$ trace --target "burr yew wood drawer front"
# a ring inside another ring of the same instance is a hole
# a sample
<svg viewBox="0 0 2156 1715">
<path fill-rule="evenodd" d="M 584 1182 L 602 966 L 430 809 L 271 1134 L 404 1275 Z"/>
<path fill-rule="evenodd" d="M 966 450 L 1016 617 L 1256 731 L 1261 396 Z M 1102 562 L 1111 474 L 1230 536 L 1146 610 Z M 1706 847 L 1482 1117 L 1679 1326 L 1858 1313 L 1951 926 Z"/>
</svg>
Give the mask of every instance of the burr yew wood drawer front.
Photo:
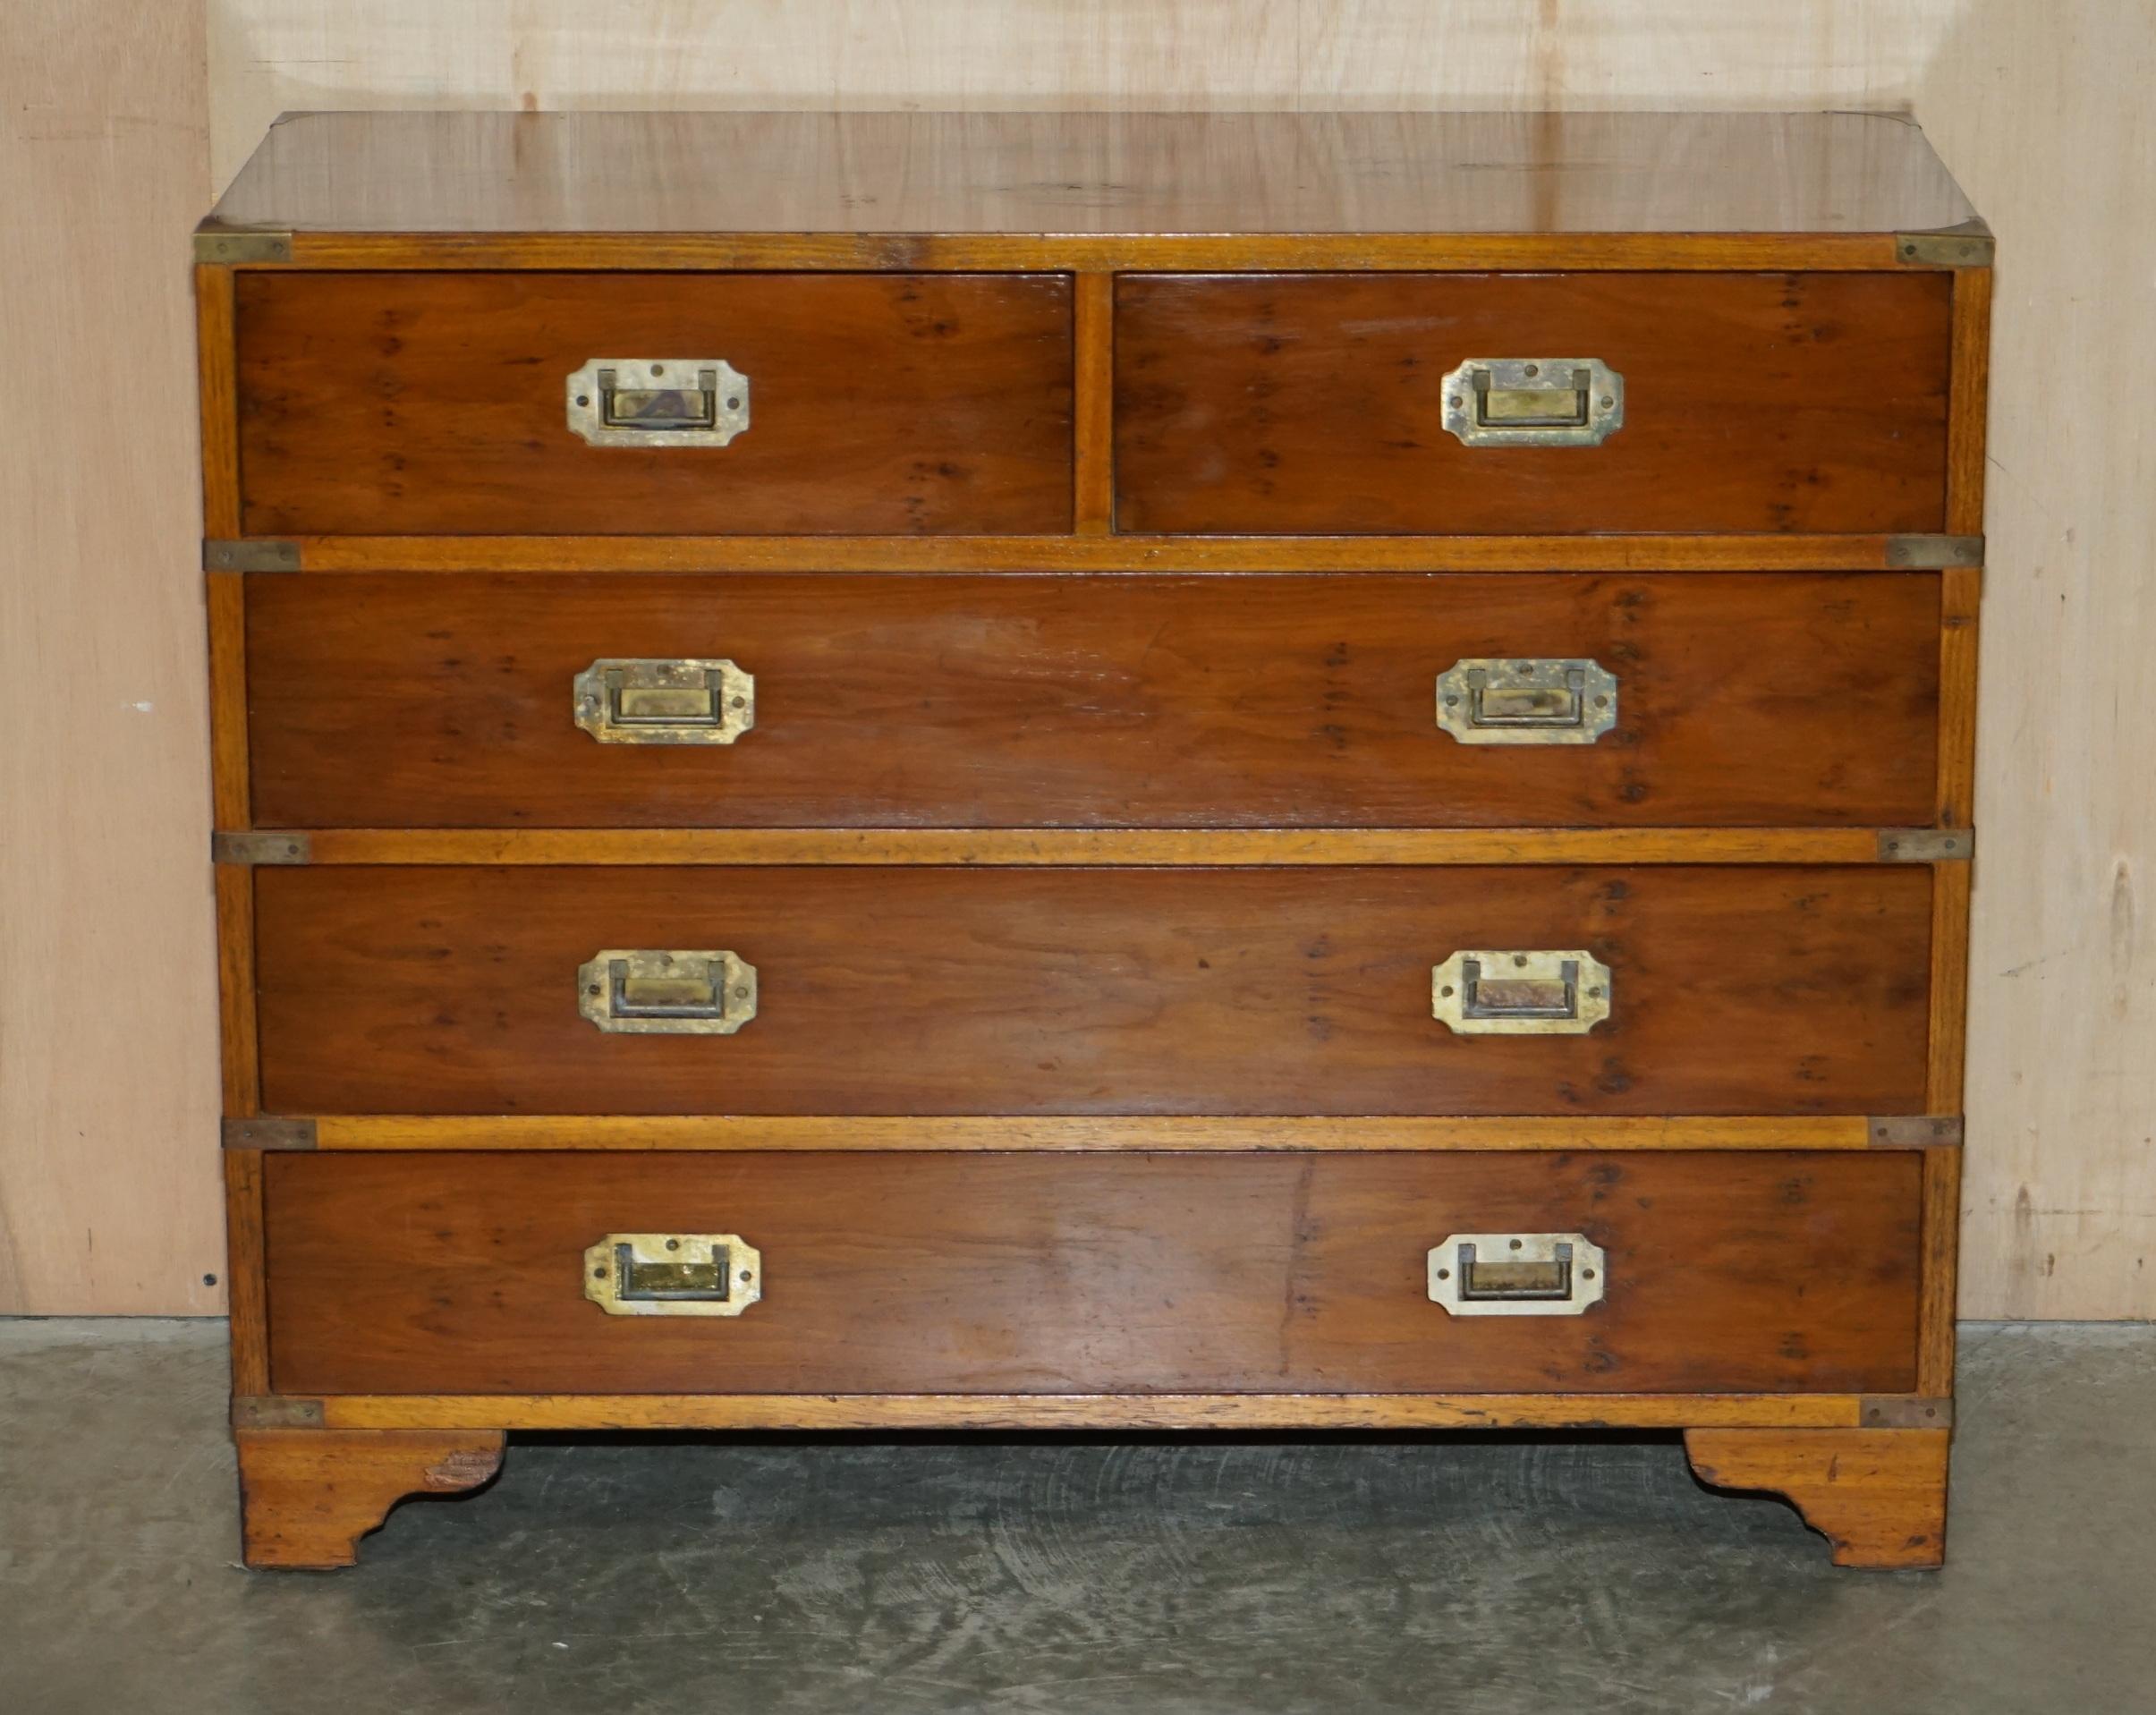
<svg viewBox="0 0 2156 1715">
<path fill-rule="evenodd" d="M 273 1382 L 301 1393 L 1376 1392 L 1511 1389 L 1896 1391 L 1914 1382 L 1920 1159 L 1909 1153 L 1711 1155 L 748 1154 L 286 1157 L 269 1161 L 265 1215 Z M 1575 1254 L 1540 1272 L 1470 1254 L 1466 1302 L 1451 1293 L 1463 1235 L 1550 1235 Z M 609 1315 L 623 1284 L 637 1301 L 734 1314 Z M 635 1235 L 656 1261 L 618 1260 L 618 1238 Z M 1497 1303 L 1529 1314 L 1462 1314 Z"/>
<path fill-rule="evenodd" d="M 1335 275 L 1130 277 L 1117 282 L 1115 347 L 1117 523 L 1133 531 L 1558 533 L 1578 531 L 1935 531 L 1944 528 L 1950 282 L 1941 275 L 1578 273 L 1567 275 Z"/>
<path fill-rule="evenodd" d="M 755 868 L 265 868 L 255 872 L 262 1097 L 274 1112 L 706 1114 L 1906 1114 L 1923 1108 L 1933 878 L 1921 866 L 1780 867 L 1141 869 Z M 589 1013 L 613 967 L 585 971 L 599 955 L 690 957 L 733 956 L 754 971 L 753 1018 L 700 997 L 728 1033 L 610 1030 Z"/>
<path fill-rule="evenodd" d="M 1061 531 L 1072 522 L 1071 284 L 1065 276 L 366 273 L 243 275 L 236 283 L 237 387 L 245 529 L 255 533 L 652 533 Z"/>
<path fill-rule="evenodd" d="M 1705 1470 L 1789 1493 L 1851 1565 L 1938 1561 L 1950 1404 L 1990 239 L 1912 125 L 1857 115 L 369 114 L 283 119 L 197 238 L 235 1403 L 250 1564 L 338 1565 L 396 1494 L 482 1482 L 508 1430 L 1625 1427 L 1684 1429 Z"/>
<path fill-rule="evenodd" d="M 1935 787 L 1939 583 L 1937 574 L 1364 574 L 1247 577 L 426 575 L 255 579 L 248 604 L 248 655 L 255 810 L 271 826 L 1274 826 L 1912 825 L 1930 819 Z"/>
</svg>

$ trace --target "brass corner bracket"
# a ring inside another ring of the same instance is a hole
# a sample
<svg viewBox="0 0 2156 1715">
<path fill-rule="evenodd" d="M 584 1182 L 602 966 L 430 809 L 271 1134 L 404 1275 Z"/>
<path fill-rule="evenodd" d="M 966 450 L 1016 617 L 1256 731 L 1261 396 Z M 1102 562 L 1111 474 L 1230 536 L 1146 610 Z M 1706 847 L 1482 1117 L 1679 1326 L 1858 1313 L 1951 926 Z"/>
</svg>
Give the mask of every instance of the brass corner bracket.
<svg viewBox="0 0 2156 1715">
<path fill-rule="evenodd" d="M 251 265 L 291 263 L 293 257 L 293 234 L 289 230 L 202 228 L 193 233 L 193 260 L 199 265 Z"/>
<path fill-rule="evenodd" d="M 1995 239 L 1982 218 L 1974 218 L 1954 227 L 1933 231 L 1897 233 L 1895 239 L 1896 259 L 1908 266 L 1940 267 L 1988 267 L 1994 264 Z"/>
<path fill-rule="evenodd" d="M 325 1406 L 319 1398 L 273 1396 L 234 1396 L 230 1404 L 230 1424 L 234 1430 L 318 1429 L 325 1426 Z"/>
<path fill-rule="evenodd" d="M 306 864 L 311 861 L 310 838 L 307 833 L 289 831 L 213 832 L 211 855 L 214 862 L 246 866 L 292 865 Z"/>
<path fill-rule="evenodd" d="M 1889 569 L 1926 570 L 1982 568 L 1985 557 L 1985 539 L 1981 536 L 1957 536 L 1939 534 L 1902 534 L 1890 537 L 1886 544 L 1885 563 Z"/>
<path fill-rule="evenodd" d="M 312 1150 L 318 1146 L 318 1125 L 312 1117 L 257 1116 L 226 1117 L 222 1120 L 222 1147 L 230 1150 Z"/>
<path fill-rule="evenodd" d="M 1897 1149 L 1957 1148 L 1963 1144 L 1964 1121 L 1960 1116 L 1885 1116 L 1867 1118 L 1868 1140 L 1871 1147 Z"/>
<path fill-rule="evenodd" d="M 1929 862 L 1966 861 L 1973 857 L 1974 838 L 1973 828 L 1884 828 L 1877 831 L 1878 860 L 1883 862 Z"/>
<path fill-rule="evenodd" d="M 1874 1429 L 1946 1430 L 1954 1426 L 1954 1406 L 1951 1398 L 1902 1396 L 1863 1396 L 1859 1400 L 1859 1428 Z"/>
<path fill-rule="evenodd" d="M 205 539 L 202 546 L 202 565 L 204 571 L 245 573 L 290 573 L 301 570 L 301 553 L 298 542 L 282 539 Z"/>
</svg>

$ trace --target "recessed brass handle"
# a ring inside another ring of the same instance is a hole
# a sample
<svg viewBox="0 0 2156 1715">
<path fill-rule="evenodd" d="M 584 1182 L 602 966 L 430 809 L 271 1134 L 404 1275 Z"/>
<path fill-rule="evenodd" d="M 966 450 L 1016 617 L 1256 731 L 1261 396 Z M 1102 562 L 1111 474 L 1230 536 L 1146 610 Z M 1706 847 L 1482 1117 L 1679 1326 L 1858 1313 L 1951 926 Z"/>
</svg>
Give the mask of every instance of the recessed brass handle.
<svg viewBox="0 0 2156 1715">
<path fill-rule="evenodd" d="M 1470 447 L 1553 447 L 1596 446 L 1623 426 L 1625 399 L 1623 377 L 1595 358 L 1522 358 L 1518 359 L 1469 359 L 1443 378 L 1443 428 Z"/>
<path fill-rule="evenodd" d="M 601 658 L 576 675 L 572 685 L 575 724 L 602 743 L 638 744 L 730 744 L 755 725 L 755 680 L 730 660 L 717 658 L 655 659 Z"/>
<path fill-rule="evenodd" d="M 732 1035 L 757 1015 L 758 992 L 757 971 L 729 951 L 633 949 L 605 949 L 579 968 L 579 1012 L 605 1032 Z"/>
<path fill-rule="evenodd" d="M 1612 989 L 1609 969 L 1585 951 L 1475 950 L 1456 952 L 1432 970 L 1432 1015 L 1457 1034 L 1584 1034 L 1609 1016 Z"/>
<path fill-rule="evenodd" d="M 567 426 L 588 444 L 599 446 L 724 446 L 750 427 L 749 380 L 724 360 L 707 358 L 629 359 L 593 358 L 566 378 Z"/>
<path fill-rule="evenodd" d="M 1436 719 L 1439 728 L 1465 744 L 1592 744 L 1614 726 L 1617 714 L 1617 679 L 1592 658 L 1463 658 L 1437 678 Z"/>
<path fill-rule="evenodd" d="M 736 1317 L 761 1297 L 760 1252 L 732 1234 L 614 1233 L 582 1252 L 584 1295 L 611 1315 Z"/>
<path fill-rule="evenodd" d="M 1454 1315 L 1578 1315 L 1604 1297 L 1608 1264 L 1603 1251 L 1579 1233 L 1489 1233 L 1451 1235 L 1427 1252 L 1427 1295 Z"/>
</svg>

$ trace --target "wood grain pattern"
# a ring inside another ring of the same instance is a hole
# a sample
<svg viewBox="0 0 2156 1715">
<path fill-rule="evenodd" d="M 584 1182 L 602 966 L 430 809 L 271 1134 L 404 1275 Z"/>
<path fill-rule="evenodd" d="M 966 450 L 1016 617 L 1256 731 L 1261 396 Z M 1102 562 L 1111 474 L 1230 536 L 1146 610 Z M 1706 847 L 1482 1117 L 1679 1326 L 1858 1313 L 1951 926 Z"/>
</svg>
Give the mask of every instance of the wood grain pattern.
<svg viewBox="0 0 2156 1715">
<path fill-rule="evenodd" d="M 268 1356 L 261 1157 L 260 1151 L 232 1150 L 223 1153 L 231 1359 L 231 1388 L 235 1396 L 262 1395 L 268 1391 Z"/>
<path fill-rule="evenodd" d="M 0 459 L 5 565 L 0 592 L 0 959 L 13 977 L 0 992 L 0 1315 L 216 1314 L 224 1305 L 221 1193 L 212 1150 L 217 1113 L 202 638 L 194 340 L 186 233 L 208 198 L 203 8 L 79 0 L 12 0 L 0 24 L 0 199 L 10 242 L 0 261 L 0 360 L 17 405 Z"/>
<path fill-rule="evenodd" d="M 1920 1325 L 1917 1391 L 1936 1398 L 1952 1397 L 1957 1359 L 1957 1288 L 1964 1155 L 1961 1149 L 1936 1149 L 1923 1153 Z"/>
<path fill-rule="evenodd" d="M 1097 273 L 1078 276 L 1074 287 L 1075 372 L 1075 528 L 1081 535 L 1105 535 L 1114 529 L 1113 417 L 1113 362 L 1114 276 Z"/>
<path fill-rule="evenodd" d="M 246 531 L 264 534 L 344 531 L 838 533 L 1065 531 L 1072 521 L 1072 329 L 1069 281 L 1061 277 L 394 275 L 250 271 L 237 280 L 238 381 Z M 725 448 L 589 447 L 565 427 L 564 379 L 595 355 L 722 357 L 750 378 L 752 427 Z"/>
<path fill-rule="evenodd" d="M 253 874 L 242 866 L 219 865 L 213 870 L 216 922 L 218 1067 L 223 1114 L 234 1117 L 250 1116 L 259 1111 L 259 1085 Z"/>
<path fill-rule="evenodd" d="M 1116 330 L 1117 520 L 1147 532 L 1640 531 L 1940 531 L 1944 525 L 1950 276 L 1937 274 L 1682 276 L 1648 272 L 1622 276 L 1289 276 L 1263 278 L 1152 276 L 1118 281 Z M 1443 429 L 1443 374 L 1471 357 L 1596 356 L 1625 378 L 1625 424 L 1600 446 L 1588 448 L 1468 448 Z"/>
<path fill-rule="evenodd" d="M 1693 1429 L 1685 1436 L 1687 1453 L 1701 1481 L 1716 1487 L 1779 1493 L 1830 1541 L 1836 1566 L 1873 1569 L 1929 1568 L 1943 1564 L 1949 1433 L 1944 1431 Z"/>
<path fill-rule="evenodd" d="M 1955 225 L 1974 214 L 1916 131 L 1885 115 L 1805 113 L 1761 117 L 1702 114 L 1505 115 L 1486 113 L 459 113 L 301 114 L 278 123 L 214 211 L 217 225 L 406 235 L 745 233 L 768 235 L 1104 234 L 1733 233 L 1851 234 Z M 997 48 L 968 29 L 969 58 Z M 1217 13 L 1203 50 L 1220 50 Z"/>
<path fill-rule="evenodd" d="M 196 352 L 198 374 L 203 535 L 210 539 L 235 537 L 240 533 L 240 480 L 237 441 L 237 393 L 235 369 L 233 276 L 230 268 L 198 265 L 194 272 L 197 325 Z"/>
<path fill-rule="evenodd" d="M 1839 869 L 755 870 L 260 869 L 256 873 L 264 1104 L 276 1112 L 611 1113 L 1751 1114 L 1919 1111 L 1923 1106 L 1931 876 L 1923 866 Z M 1430 968 L 1461 947 L 1585 947 L 1613 969 L 1613 1017 L 1588 1036 L 1456 1037 L 1430 1017 Z M 727 1038 L 605 1035 L 576 1014 L 573 972 L 606 947 L 730 947 L 761 971 L 760 1015 Z"/>
<path fill-rule="evenodd" d="M 1871 863 L 1880 854 L 1880 832 L 1870 828 L 1612 828 L 1362 829 L 325 829 L 307 835 L 310 862 L 321 864 L 666 865 L 1566 865 L 1583 863 L 1701 862 L 1741 864 Z"/>
<path fill-rule="evenodd" d="M 380 1525 L 390 1508 L 409 1494 L 453 1494 L 487 1483 L 499 1469 L 506 1437 L 498 1431 L 460 1429 L 419 1431 L 282 1429 L 235 1431 L 242 1510 L 244 1561 L 248 1566 L 327 1569 L 354 1564 L 359 1539 Z"/>
<path fill-rule="evenodd" d="M 1669 535 L 1454 537 L 1311 536 L 1159 537 L 1126 533 L 1097 536 L 968 537 L 300 537 L 293 539 L 306 572 L 691 573 L 695 572 L 894 573 L 936 572 L 1203 573 L 1376 571 L 1545 572 L 1888 571 L 1894 538 L 1887 535 Z"/>
<path fill-rule="evenodd" d="M 211 810 L 218 830 L 240 830 L 252 826 L 249 727 L 250 678 L 246 641 L 247 608 L 244 577 L 234 573 L 208 573 L 204 577 L 208 624 Z"/>
<path fill-rule="evenodd" d="M 1855 1427 L 1859 1422 L 1860 1397 L 1829 1393 L 1736 1395 L 1518 1394 L 1119 1394 L 809 1395 L 700 1393 L 690 1395 L 344 1395 L 321 1400 L 326 1423 L 333 1428 L 495 1428 L 538 1431 L 1405 1431 L 1430 1430 L 1664 1429 L 1706 1425 L 1779 1428 Z"/>
<path fill-rule="evenodd" d="M 452 1156 L 281 1155 L 266 1161 L 273 1381 L 284 1393 L 938 1392 L 1903 1391 L 1914 1382 L 1919 1158 L 1879 1153 L 1812 1156 L 1362 1155 Z M 611 1231 L 735 1232 L 764 1255 L 764 1296 L 733 1320 L 609 1317 L 581 1297 L 582 1251 Z M 1452 1232 L 1582 1231 L 1609 1253 L 1608 1297 L 1575 1318 L 1452 1317 L 1427 1299 L 1425 1252 Z"/>
<path fill-rule="evenodd" d="M 1228 827 L 1926 825 L 1934 814 L 1938 574 L 1750 575 L 1405 576 L 1197 579 L 828 576 L 819 578 L 256 577 L 250 591 L 247 644 L 255 807 L 266 826 Z M 1593 745 L 1463 745 L 1435 726 L 1433 681 L 1462 658 L 1514 655 L 1594 658 L 1617 675 L 1618 725 Z M 571 723 L 573 679 L 600 657 L 730 658 L 756 676 L 756 726 L 729 747 L 601 744 Z"/>
<path fill-rule="evenodd" d="M 1874 1147 L 1866 1118 L 1845 1116 L 1558 1118 L 1532 1116 L 1413 1117 L 955 1116 L 929 1120 L 858 1116 L 368 1115 L 324 1116 L 316 1121 L 317 1147 L 325 1150 L 1864 1150 Z"/>
</svg>

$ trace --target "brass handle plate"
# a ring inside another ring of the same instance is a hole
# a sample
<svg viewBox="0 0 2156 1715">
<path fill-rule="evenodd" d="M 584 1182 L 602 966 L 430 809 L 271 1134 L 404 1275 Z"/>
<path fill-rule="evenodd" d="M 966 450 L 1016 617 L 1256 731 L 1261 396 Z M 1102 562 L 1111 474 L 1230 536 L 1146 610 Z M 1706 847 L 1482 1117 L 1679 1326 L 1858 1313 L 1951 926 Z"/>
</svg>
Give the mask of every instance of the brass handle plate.
<svg viewBox="0 0 2156 1715">
<path fill-rule="evenodd" d="M 1591 658 L 1463 658 L 1436 679 L 1436 724 L 1458 742 L 1468 744 L 1592 744 L 1614 726 L 1617 715 L 1617 678 Z"/>
<path fill-rule="evenodd" d="M 761 1297 L 761 1253 L 734 1234 L 615 1233 L 583 1252 L 584 1295 L 611 1315 L 734 1317 Z"/>
<path fill-rule="evenodd" d="M 758 992 L 757 971 L 731 952 L 606 948 L 579 968 L 579 1012 L 604 1032 L 731 1035 L 757 1015 Z"/>
<path fill-rule="evenodd" d="M 1609 969 L 1584 950 L 1478 950 L 1456 952 L 1432 970 L 1432 1015 L 1457 1034 L 1585 1034 L 1609 1016 L 1612 987 Z"/>
<path fill-rule="evenodd" d="M 1579 1233 L 1451 1234 L 1427 1255 L 1428 1297 L 1454 1315 L 1577 1315 L 1603 1300 L 1608 1266 L 1604 1252 Z"/>
<path fill-rule="evenodd" d="M 751 426 L 749 379 L 720 358 L 615 359 L 594 357 L 566 378 L 567 427 L 590 446 L 644 447 L 724 446 Z"/>
<path fill-rule="evenodd" d="M 1443 428 L 1470 447 L 1559 447 L 1596 446 L 1623 426 L 1625 400 L 1623 377 L 1592 358 L 1468 359 L 1443 378 Z"/>
<path fill-rule="evenodd" d="M 640 744 L 731 744 L 755 724 L 755 679 L 730 660 L 716 658 L 661 659 L 601 658 L 576 675 L 572 684 L 574 723 L 601 743 Z"/>
</svg>

